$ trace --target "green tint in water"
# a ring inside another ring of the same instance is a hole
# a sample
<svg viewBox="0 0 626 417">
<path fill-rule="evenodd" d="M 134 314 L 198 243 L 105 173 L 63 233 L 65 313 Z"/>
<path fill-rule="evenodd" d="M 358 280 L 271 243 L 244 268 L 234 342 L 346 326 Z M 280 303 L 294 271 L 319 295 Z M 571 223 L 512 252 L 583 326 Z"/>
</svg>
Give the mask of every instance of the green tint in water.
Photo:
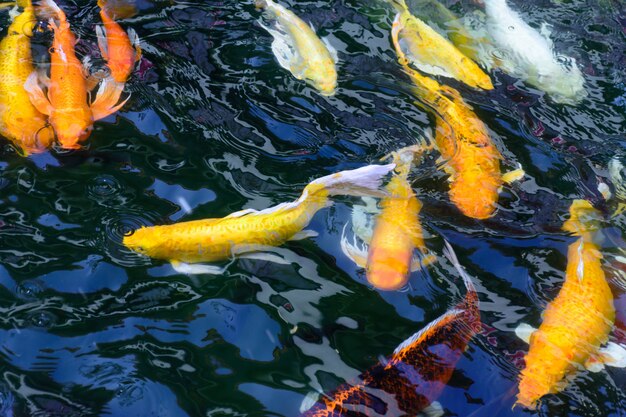
<svg viewBox="0 0 626 417">
<path fill-rule="evenodd" d="M 297 198 L 302 187 L 314 177 L 375 162 L 391 151 L 412 144 L 433 125 L 430 117 L 413 102 L 409 81 L 397 65 L 389 37 L 393 9 L 377 1 L 289 2 L 288 6 L 330 40 L 340 54 L 338 94 L 326 99 L 279 67 L 271 52 L 271 37 L 256 24 L 259 15 L 251 2 L 153 2 L 137 1 L 138 14 L 119 22 L 138 31 L 145 57 L 127 87 L 133 96 L 122 112 L 96 124 L 86 151 L 19 157 L 6 143 L 0 162 L 0 408 L 4 416 L 43 416 L 295 416 L 308 392 L 331 390 L 344 381 L 351 381 L 411 335 L 455 304 L 465 294 L 461 280 L 446 261 L 413 275 L 406 291 L 383 293 L 369 289 L 361 272 L 342 254 L 338 242 L 356 199 L 344 198 L 317 214 L 310 226 L 320 237 L 288 244 L 278 250 L 289 264 L 237 260 L 224 276 L 189 277 L 175 274 L 170 266 L 134 255 L 120 246 L 122 236 L 140 226 L 222 216 L 247 207 L 259 209 Z M 525 415 L 521 409 L 512 410 L 520 361 L 528 346 L 516 339 L 512 330 L 522 321 L 538 326 L 542 309 L 559 291 L 565 265 L 565 248 L 573 240 L 560 230 L 572 198 L 586 198 L 602 206 L 597 185 L 611 156 L 623 153 L 626 100 L 623 22 L 617 4 L 573 1 L 554 3 L 538 0 L 513 3 L 533 26 L 550 21 L 557 50 L 576 58 L 585 75 L 589 95 L 579 107 L 560 106 L 500 72 L 493 73 L 494 92 L 474 92 L 454 84 L 486 123 L 509 168 L 521 162 L 528 177 L 503 191 L 496 216 L 482 223 L 463 217 L 448 200 L 445 175 L 435 170 L 432 158 L 419 167 L 413 184 L 423 204 L 422 223 L 430 234 L 426 245 L 440 255 L 444 236 L 456 248 L 461 262 L 477 282 L 485 331 L 475 337 L 439 400 L 450 415 Z M 617 416 L 626 413 L 624 370 L 611 369 L 597 374 L 581 373 L 564 393 L 545 398 L 544 416 Z M 99 22 L 96 4 L 61 3 L 80 38 L 78 50 L 99 65 L 93 27 Z M 617 219 L 605 246 L 609 253 L 625 222 Z M 449 5 L 458 16 L 472 10 L 473 4 Z M 46 41 L 37 39 L 36 51 L 46 52 Z M 623 324 L 623 302 L 617 306 Z"/>
</svg>

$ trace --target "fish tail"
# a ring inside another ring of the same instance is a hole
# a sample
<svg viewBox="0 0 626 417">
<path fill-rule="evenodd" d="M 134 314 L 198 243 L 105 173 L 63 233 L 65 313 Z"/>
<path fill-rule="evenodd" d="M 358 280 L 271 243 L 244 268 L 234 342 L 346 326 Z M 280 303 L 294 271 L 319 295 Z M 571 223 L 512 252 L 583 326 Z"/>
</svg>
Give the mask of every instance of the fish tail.
<svg viewBox="0 0 626 417">
<path fill-rule="evenodd" d="M 383 180 L 384 176 L 395 168 L 395 164 L 388 164 L 386 165 L 370 165 L 356 169 L 343 171 L 326 176 L 315 180 L 308 184 L 303 193 L 303 198 L 312 197 L 325 197 L 329 195 L 383 196 L 384 192 L 379 189 Z"/>
<path fill-rule="evenodd" d="M 443 251 L 444 254 L 453 265 L 459 274 L 462 278 L 465 286 L 469 295 L 472 295 L 472 297 L 476 297 L 476 289 L 474 285 L 472 280 L 460 264 L 452 247 L 445 239 L 444 241 L 445 247 Z"/>
<path fill-rule="evenodd" d="M 405 0 L 387 0 L 391 6 L 393 6 L 397 11 L 401 13 L 406 12 L 408 11 L 408 7 L 406 4 Z"/>
</svg>

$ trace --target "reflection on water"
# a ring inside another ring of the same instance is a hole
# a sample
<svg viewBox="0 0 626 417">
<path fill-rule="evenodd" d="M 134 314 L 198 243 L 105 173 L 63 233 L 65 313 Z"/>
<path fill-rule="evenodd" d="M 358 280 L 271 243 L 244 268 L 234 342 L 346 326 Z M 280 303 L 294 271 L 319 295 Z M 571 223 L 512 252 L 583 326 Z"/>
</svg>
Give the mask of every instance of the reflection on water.
<svg viewBox="0 0 626 417">
<path fill-rule="evenodd" d="M 260 14 L 251 2 L 186 2 L 137 0 L 136 11 L 119 22 L 136 30 L 142 40 L 143 57 L 127 88 L 133 95 L 121 112 L 96 123 L 86 150 L 53 152 L 22 158 L 4 141 L 0 169 L 0 414 L 10 416 L 189 416 L 298 415 L 302 402 L 354 379 L 407 338 L 460 300 L 465 290 L 456 272 L 445 262 L 412 274 L 404 291 L 378 292 L 369 287 L 362 271 L 341 253 L 339 242 L 344 225 L 351 222 L 351 205 L 362 203 L 356 198 L 337 198 L 335 206 L 319 211 L 309 227 L 320 235 L 276 249 L 287 264 L 238 259 L 223 276 L 190 277 L 176 274 L 169 265 L 130 253 L 120 244 L 123 235 L 140 226 L 222 216 L 244 208 L 262 209 L 294 198 L 310 179 L 375 162 L 389 152 L 413 144 L 420 135 L 431 133 L 432 119 L 415 103 L 409 79 L 400 70 L 388 35 L 393 15 L 383 1 L 286 2 L 339 51 L 339 83 L 336 95 L 326 99 L 279 67 L 271 52 L 271 38 L 256 22 Z M 448 199 L 446 178 L 429 159 L 415 171 L 413 187 L 424 206 L 420 214 L 429 248 L 440 255 L 444 237 L 456 248 L 461 263 L 477 281 L 484 330 L 472 340 L 439 400 L 448 415 L 525 415 L 519 407 L 512 410 L 519 370 L 528 346 L 514 337 L 513 329 L 522 321 L 537 325 L 542 311 L 561 286 L 568 245 L 575 240 L 560 230 L 572 198 L 586 198 L 609 213 L 615 203 L 604 203 L 596 185 L 601 180 L 611 185 L 607 165 L 612 156 L 625 151 L 623 14 L 618 1 L 552 2 L 512 2 L 534 27 L 550 21 L 556 49 L 579 62 L 589 94 L 579 106 L 557 105 L 546 96 L 501 72 L 493 72 L 494 92 L 475 92 L 452 82 L 486 125 L 508 168 L 521 163 L 527 174 L 523 181 L 503 188 L 495 216 L 482 222 L 463 217 Z M 616 416 L 626 412 L 625 370 L 612 368 L 597 374 L 581 372 L 563 393 L 546 398 L 543 415 Z M 100 21 L 95 3 L 60 2 L 80 37 L 79 56 L 98 56 L 93 26 Z M 611 237 L 602 244 L 612 268 L 626 270 L 609 255 L 619 255 L 624 214 L 607 223 Z M 624 290 L 616 286 L 617 337 L 624 341 Z M 474 10 L 471 2 L 447 2 L 459 16 Z M 46 39 L 35 38 L 35 57 L 44 56 Z M 9 17 L 3 10 L 0 18 L 5 28 Z"/>
</svg>

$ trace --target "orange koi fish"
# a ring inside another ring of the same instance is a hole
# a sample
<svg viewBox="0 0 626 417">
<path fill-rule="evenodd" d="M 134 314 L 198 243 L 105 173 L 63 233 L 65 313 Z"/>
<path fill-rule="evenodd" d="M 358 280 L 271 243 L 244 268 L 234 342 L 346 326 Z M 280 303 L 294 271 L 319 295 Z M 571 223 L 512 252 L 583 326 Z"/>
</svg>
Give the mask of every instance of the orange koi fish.
<svg viewBox="0 0 626 417">
<path fill-rule="evenodd" d="M 40 152 L 46 149 L 54 139 L 54 133 L 47 123 L 47 117 L 35 108 L 31 102 L 28 94 L 24 88 L 24 84 L 29 76 L 34 70 L 32 60 L 30 38 L 37 21 L 34 10 L 30 0 L 17 0 L 17 6 L 23 9 L 22 13 L 18 14 L 9 26 L 7 35 L 0 43 L 0 134 L 10 140 L 25 154 L 32 152 Z"/>
<path fill-rule="evenodd" d="M 390 358 L 375 365 L 360 375 L 359 382 L 355 384 L 343 384 L 328 395 L 323 395 L 313 407 L 304 413 L 302 417 L 413 416 L 427 410 L 429 415 L 443 415 L 442 406 L 434 401 L 441 393 L 451 377 L 456 365 L 473 336 L 481 330 L 481 325 L 478 304 L 478 298 L 472 281 L 459 264 L 451 247 L 447 243 L 444 252 L 453 264 L 464 281 L 467 292 L 464 300 L 398 346 Z"/>
<path fill-rule="evenodd" d="M 329 204 L 329 196 L 339 194 L 348 195 L 381 194 L 378 190 L 383 177 L 395 167 L 392 163 L 388 165 L 371 165 L 354 170 L 344 171 L 317 179 L 306 186 L 300 198 L 294 202 L 281 204 L 261 211 L 250 209 L 240 211 L 223 218 L 204 219 L 163 226 L 143 227 L 123 239 L 123 244 L 133 251 L 147 255 L 153 258 L 168 260 L 179 273 L 204 273 L 219 274 L 223 272 L 223 268 L 207 265 L 187 265 L 187 263 L 209 262 L 226 260 L 234 256 L 269 259 L 258 252 L 269 252 L 273 246 L 281 245 L 287 241 L 314 236 L 314 232 L 301 230 L 308 224 L 315 213 Z"/>
<path fill-rule="evenodd" d="M 601 265 L 602 255 L 597 244 L 592 239 L 599 229 L 598 222 L 600 215 L 587 200 L 575 200 L 570 207 L 570 217 L 565 223 L 562 229 L 581 237 L 568 247 L 568 260 L 564 283 L 558 295 L 546 308 L 541 326 L 536 330 L 525 324 L 520 325 L 516 331 L 517 335 L 530 344 L 529 351 L 525 358 L 526 367 L 521 371 L 521 376 L 516 404 L 534 410 L 544 395 L 561 391 L 568 385 L 566 377 L 576 373 L 582 365 L 595 372 L 603 368 L 602 364 L 626 367 L 626 349 L 614 343 L 610 343 L 603 350 L 600 346 L 607 342 L 609 333 L 613 327 L 615 315 L 612 293 L 607 282 Z"/>
<path fill-rule="evenodd" d="M 414 154 L 424 152 L 424 146 L 420 145 L 405 148 L 393 153 L 393 161 L 396 165 L 395 174 L 386 187 L 387 195 L 381 201 L 381 212 L 377 215 L 369 248 L 348 243 L 346 236 L 342 236 L 341 245 L 343 252 L 359 266 L 366 269 L 367 281 L 380 290 L 396 290 L 403 287 L 408 281 L 410 272 L 418 270 L 425 265 L 435 260 L 434 256 L 430 254 L 424 243 L 422 228 L 418 217 L 422 204 L 417 198 L 408 180 L 408 175 L 413 164 Z M 424 256 L 423 260 L 414 257 L 414 248 L 419 249 Z"/>
<path fill-rule="evenodd" d="M 399 60 L 417 88 L 416 92 L 436 118 L 436 133 L 435 142 L 444 163 L 443 168 L 450 177 L 450 199 L 464 215 L 477 219 L 485 219 L 491 217 L 495 211 L 500 189 L 505 184 L 521 178 L 525 173 L 521 168 L 503 175 L 500 170 L 501 154 L 490 139 L 485 125 L 464 101 L 458 92 L 450 87 L 440 85 L 437 81 L 423 76 L 408 66 L 402 51 L 397 49 Z"/>
<path fill-rule="evenodd" d="M 99 0 L 98 3 L 101 19 L 104 25 L 104 33 L 100 26 L 96 27 L 99 48 L 103 57 L 106 61 L 114 80 L 119 83 L 125 83 L 132 71 L 136 62 L 140 61 L 141 55 L 141 49 L 139 43 L 139 39 L 136 33 L 132 28 L 128 29 L 128 33 L 123 30 L 120 25 L 111 18 L 108 13 L 105 1 Z"/>
<path fill-rule="evenodd" d="M 86 77 L 83 66 L 76 56 L 74 48 L 76 40 L 64 13 L 53 0 L 42 0 L 42 6 L 52 11 L 57 18 L 58 24 L 51 18 L 48 25 L 54 32 L 54 38 L 51 50 L 51 67 L 50 80 L 40 80 L 49 86 L 45 95 L 39 83 L 37 72 L 31 73 L 24 85 L 30 96 L 31 102 L 41 113 L 49 115 L 49 119 L 56 133 L 58 140 L 64 148 L 71 149 L 80 148 L 79 144 L 87 139 L 93 128 L 93 122 L 114 113 L 124 105 L 125 101 L 117 105 L 124 86 L 111 79 L 106 79 L 102 81 L 94 101 L 89 105 Z"/>
</svg>

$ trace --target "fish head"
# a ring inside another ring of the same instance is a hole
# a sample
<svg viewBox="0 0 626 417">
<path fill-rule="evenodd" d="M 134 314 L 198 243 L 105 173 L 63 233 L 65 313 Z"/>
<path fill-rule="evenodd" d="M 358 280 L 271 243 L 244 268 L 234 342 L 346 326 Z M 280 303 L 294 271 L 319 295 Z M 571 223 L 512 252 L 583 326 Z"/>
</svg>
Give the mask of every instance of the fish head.
<svg viewBox="0 0 626 417">
<path fill-rule="evenodd" d="M 458 175 L 451 185 L 450 192 L 450 199 L 464 215 L 476 219 L 482 220 L 490 217 L 494 214 L 498 197 L 498 186 L 491 183 L 492 178 L 485 178 L 484 181 L 476 181 L 466 176 Z"/>
<path fill-rule="evenodd" d="M 90 135 L 93 129 L 93 125 L 91 123 L 87 124 L 81 122 L 80 119 L 75 119 L 68 117 L 61 120 L 56 120 L 52 123 L 56 132 L 58 142 L 62 145 L 63 148 L 70 149 L 76 149 L 80 148 L 80 143 L 84 142 Z"/>
<path fill-rule="evenodd" d="M 559 64 L 556 63 L 551 66 L 547 66 L 540 71 L 537 77 L 536 84 L 547 93 L 555 102 L 563 104 L 575 105 L 588 95 L 584 86 L 584 79 L 580 69 L 576 66 L 575 60 L 561 56 Z"/>
<path fill-rule="evenodd" d="M 599 211 L 595 209 L 589 201 L 580 199 L 572 201 L 569 211 L 570 218 L 563 223 L 563 230 L 579 236 L 589 232 L 595 232 L 601 228 L 602 215 Z"/>
<path fill-rule="evenodd" d="M 162 246 L 160 241 L 155 234 L 155 227 L 142 227 L 123 236 L 123 245 L 135 252 L 144 255 L 154 257 L 158 257 L 159 248 Z"/>
<path fill-rule="evenodd" d="M 335 63 L 329 62 L 328 63 L 314 67 L 314 71 L 309 71 L 305 78 L 315 88 L 324 96 L 333 96 L 337 87 L 337 75 L 334 64 Z"/>
<path fill-rule="evenodd" d="M 368 259 L 366 275 L 368 282 L 378 289 L 386 291 L 393 291 L 402 288 L 408 281 L 412 255 L 412 250 L 405 248 L 397 248 L 395 251 L 390 248 L 377 248 L 373 240 Z"/>
</svg>

